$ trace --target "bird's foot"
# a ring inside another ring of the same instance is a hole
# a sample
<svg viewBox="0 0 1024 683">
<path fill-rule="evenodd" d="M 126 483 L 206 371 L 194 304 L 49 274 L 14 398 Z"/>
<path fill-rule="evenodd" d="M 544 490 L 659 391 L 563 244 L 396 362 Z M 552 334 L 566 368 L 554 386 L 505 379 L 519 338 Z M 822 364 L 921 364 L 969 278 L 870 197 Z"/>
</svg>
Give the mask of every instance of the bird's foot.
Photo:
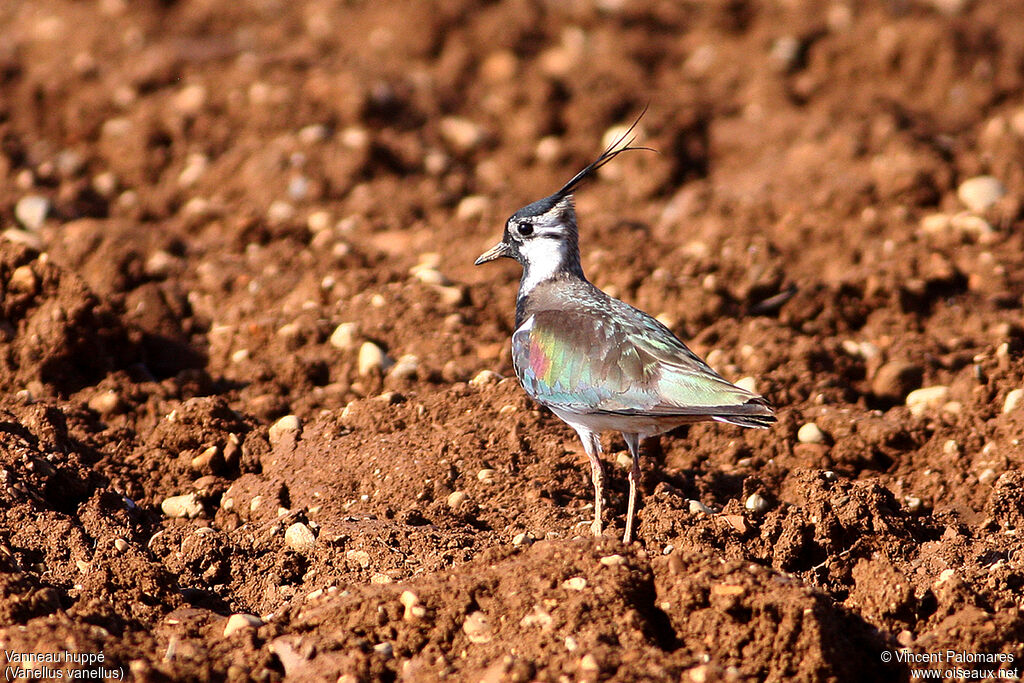
<svg viewBox="0 0 1024 683">
<path fill-rule="evenodd" d="M 600 518 L 595 518 L 591 525 L 591 530 L 595 537 L 600 537 L 603 531 L 602 524 Z"/>
</svg>

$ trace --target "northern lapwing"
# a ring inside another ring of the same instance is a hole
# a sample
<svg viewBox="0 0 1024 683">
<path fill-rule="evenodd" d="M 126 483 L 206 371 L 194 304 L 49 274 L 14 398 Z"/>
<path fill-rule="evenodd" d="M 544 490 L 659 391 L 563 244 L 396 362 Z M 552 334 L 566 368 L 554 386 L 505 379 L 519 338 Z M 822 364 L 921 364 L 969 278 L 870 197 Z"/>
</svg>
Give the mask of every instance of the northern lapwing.
<svg viewBox="0 0 1024 683">
<path fill-rule="evenodd" d="M 777 419 L 765 398 L 729 383 L 655 318 L 601 291 L 586 279 L 580 261 L 577 222 L 571 191 L 622 152 L 646 148 L 631 147 L 634 137 L 623 143 L 636 124 L 555 193 L 519 209 L 507 220 L 502 240 L 475 260 L 476 266 L 503 257 L 515 259 L 523 268 L 516 304 L 515 330 L 512 336 L 512 360 L 517 377 L 528 395 L 549 409 L 578 433 L 590 462 L 595 495 L 595 518 L 590 528 L 596 536 L 602 533 L 603 481 L 600 434 L 607 429 L 621 432 L 631 455 L 627 519 L 623 539 L 628 545 L 632 540 L 639 475 L 639 445 L 641 440 L 689 423 L 711 420 L 747 427 L 766 428 Z"/>
</svg>

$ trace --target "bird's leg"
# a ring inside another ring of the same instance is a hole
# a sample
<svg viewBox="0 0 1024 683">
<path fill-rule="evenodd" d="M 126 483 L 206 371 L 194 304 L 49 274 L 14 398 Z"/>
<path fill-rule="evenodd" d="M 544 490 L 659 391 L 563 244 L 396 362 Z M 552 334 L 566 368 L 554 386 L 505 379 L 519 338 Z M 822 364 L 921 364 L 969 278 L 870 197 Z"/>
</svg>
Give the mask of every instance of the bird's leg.
<svg viewBox="0 0 1024 683">
<path fill-rule="evenodd" d="M 600 433 L 587 431 L 579 433 L 591 466 L 591 471 L 595 494 L 595 518 L 590 528 L 595 536 L 600 536 L 602 531 L 603 492 L 604 470 L 600 458 L 601 452 Z"/>
<path fill-rule="evenodd" d="M 635 433 L 622 433 L 631 455 L 632 462 L 630 471 L 628 476 L 629 488 L 628 506 L 625 530 L 622 543 L 629 544 L 632 539 L 638 486 L 640 478 L 640 458 L 639 449 L 640 435 Z"/>
</svg>

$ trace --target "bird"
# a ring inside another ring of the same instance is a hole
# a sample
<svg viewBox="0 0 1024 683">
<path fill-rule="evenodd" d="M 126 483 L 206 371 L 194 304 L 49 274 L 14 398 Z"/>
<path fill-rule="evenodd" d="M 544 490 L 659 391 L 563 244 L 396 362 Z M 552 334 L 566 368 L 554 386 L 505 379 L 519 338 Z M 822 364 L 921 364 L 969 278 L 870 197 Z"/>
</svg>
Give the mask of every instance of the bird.
<svg viewBox="0 0 1024 683">
<path fill-rule="evenodd" d="M 604 473 L 600 435 L 605 431 L 620 431 L 631 456 L 628 502 L 623 544 L 632 542 L 640 476 L 640 442 L 686 424 L 711 420 L 745 427 L 766 428 L 776 421 L 773 408 L 764 397 L 728 382 L 658 320 L 644 312 L 603 292 L 586 278 L 581 263 L 573 190 L 623 152 L 650 148 L 631 146 L 636 137 L 626 140 L 638 123 L 639 117 L 628 130 L 556 192 L 519 209 L 507 219 L 501 240 L 476 259 L 475 266 L 509 257 L 523 267 L 515 306 L 515 326 L 510 345 L 515 374 L 526 393 L 576 431 L 588 458 L 595 497 L 592 533 L 602 536 Z"/>
</svg>

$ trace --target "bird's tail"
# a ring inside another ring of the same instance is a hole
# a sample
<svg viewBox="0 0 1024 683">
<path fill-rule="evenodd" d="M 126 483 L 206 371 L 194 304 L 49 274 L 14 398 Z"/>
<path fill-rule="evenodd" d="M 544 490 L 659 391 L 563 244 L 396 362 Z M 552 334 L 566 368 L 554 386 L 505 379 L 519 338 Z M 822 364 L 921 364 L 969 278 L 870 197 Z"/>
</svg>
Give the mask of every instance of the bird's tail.
<svg viewBox="0 0 1024 683">
<path fill-rule="evenodd" d="M 763 398 L 758 396 L 738 406 L 730 407 L 728 411 L 712 415 L 715 421 L 746 427 L 757 428 L 767 428 L 777 420 L 769 403 Z"/>
</svg>

